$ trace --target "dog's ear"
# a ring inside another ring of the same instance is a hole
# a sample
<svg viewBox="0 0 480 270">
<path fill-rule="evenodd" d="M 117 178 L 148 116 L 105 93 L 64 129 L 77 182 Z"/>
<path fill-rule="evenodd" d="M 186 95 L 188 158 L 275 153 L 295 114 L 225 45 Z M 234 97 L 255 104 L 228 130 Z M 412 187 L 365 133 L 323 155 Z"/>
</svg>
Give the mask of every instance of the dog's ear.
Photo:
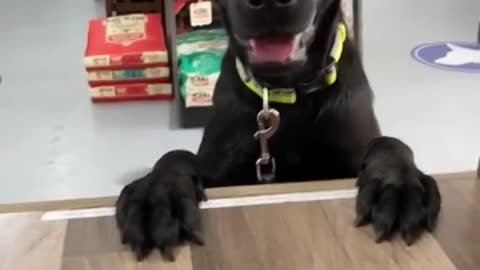
<svg viewBox="0 0 480 270">
<path fill-rule="evenodd" d="M 231 25 L 228 17 L 227 8 L 227 4 L 228 0 L 217 0 L 218 4 L 219 3 L 222 19 L 224 26 L 228 34 L 231 35 L 232 31 L 231 30 Z M 239 0 L 235 0 L 237 1 Z"/>
<path fill-rule="evenodd" d="M 218 3 L 220 7 L 221 13 L 221 15 L 224 21 L 228 18 L 226 18 L 227 16 L 226 9 L 227 4 L 226 2 L 228 1 L 224 0 L 216 0 Z"/>
<path fill-rule="evenodd" d="M 340 12 L 341 12 L 343 0 L 323 0 L 318 3 L 319 12 L 321 15 L 322 16 L 326 16 L 326 14 L 336 14 Z"/>
<path fill-rule="evenodd" d="M 316 51 L 322 51 L 326 49 L 318 45 L 321 44 L 324 46 L 331 43 L 335 37 L 337 26 L 338 21 L 343 20 L 341 6 L 342 0 L 326 0 L 320 2 L 319 5 L 317 14 L 314 23 L 316 27 L 315 36 L 315 41 L 312 45 L 313 48 L 316 48 Z"/>
</svg>

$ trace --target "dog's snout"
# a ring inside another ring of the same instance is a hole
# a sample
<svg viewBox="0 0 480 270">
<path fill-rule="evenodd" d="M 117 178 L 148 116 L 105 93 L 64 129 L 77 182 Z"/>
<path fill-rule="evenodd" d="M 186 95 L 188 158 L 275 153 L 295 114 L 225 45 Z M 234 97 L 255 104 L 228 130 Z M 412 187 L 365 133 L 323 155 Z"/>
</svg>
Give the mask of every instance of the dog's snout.
<svg viewBox="0 0 480 270">
<path fill-rule="evenodd" d="M 246 40 L 262 36 L 289 36 L 298 34 L 306 30 L 312 22 L 318 8 L 318 2 L 327 0 L 223 0 L 226 13 L 230 22 L 231 29 L 239 39 Z"/>
<path fill-rule="evenodd" d="M 244 0 L 249 8 L 256 9 L 258 9 L 263 8 L 268 6 L 273 7 L 292 7 L 296 4 L 298 0 Z"/>
</svg>

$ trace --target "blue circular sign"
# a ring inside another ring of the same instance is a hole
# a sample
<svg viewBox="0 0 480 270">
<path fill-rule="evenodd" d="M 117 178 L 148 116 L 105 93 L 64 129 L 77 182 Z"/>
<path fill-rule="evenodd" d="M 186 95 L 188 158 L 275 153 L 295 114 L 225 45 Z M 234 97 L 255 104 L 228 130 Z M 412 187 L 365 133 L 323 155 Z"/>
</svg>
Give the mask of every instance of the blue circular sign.
<svg viewBox="0 0 480 270">
<path fill-rule="evenodd" d="M 429 43 L 418 46 L 412 50 L 411 54 L 413 58 L 422 63 L 431 67 L 445 70 L 470 73 L 480 73 L 480 44 L 468 42 L 436 42 L 434 43 Z"/>
</svg>

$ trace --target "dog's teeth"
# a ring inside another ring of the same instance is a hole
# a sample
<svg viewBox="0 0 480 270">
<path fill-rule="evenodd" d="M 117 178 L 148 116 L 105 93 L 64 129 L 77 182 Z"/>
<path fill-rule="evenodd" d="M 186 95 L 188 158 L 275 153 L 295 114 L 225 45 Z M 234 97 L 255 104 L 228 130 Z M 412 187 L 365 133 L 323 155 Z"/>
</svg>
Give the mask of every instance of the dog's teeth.
<svg viewBox="0 0 480 270">
<path fill-rule="evenodd" d="M 291 61 L 296 59 L 299 53 L 299 51 L 301 48 L 301 42 L 302 44 L 301 36 L 302 36 L 301 34 L 297 34 L 294 38 L 293 49 L 289 57 L 290 62 Z"/>
<path fill-rule="evenodd" d="M 301 41 L 301 37 L 302 35 L 301 34 L 297 34 L 294 39 L 294 50 L 292 51 L 296 51 L 300 46 Z"/>
</svg>

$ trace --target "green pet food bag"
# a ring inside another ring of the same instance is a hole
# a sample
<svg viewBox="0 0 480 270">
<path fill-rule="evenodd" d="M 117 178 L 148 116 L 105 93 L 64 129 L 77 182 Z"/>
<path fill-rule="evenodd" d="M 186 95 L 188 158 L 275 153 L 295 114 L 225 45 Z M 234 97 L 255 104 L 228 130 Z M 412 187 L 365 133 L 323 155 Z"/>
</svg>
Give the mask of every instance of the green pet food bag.
<svg viewBox="0 0 480 270">
<path fill-rule="evenodd" d="M 202 29 L 193 31 L 179 36 L 177 40 L 177 50 L 179 58 L 179 71 L 181 96 L 184 100 L 187 107 L 200 107 L 211 106 L 214 88 L 220 74 L 222 60 L 228 45 L 228 38 L 224 29 L 210 29 L 206 30 Z"/>
</svg>

